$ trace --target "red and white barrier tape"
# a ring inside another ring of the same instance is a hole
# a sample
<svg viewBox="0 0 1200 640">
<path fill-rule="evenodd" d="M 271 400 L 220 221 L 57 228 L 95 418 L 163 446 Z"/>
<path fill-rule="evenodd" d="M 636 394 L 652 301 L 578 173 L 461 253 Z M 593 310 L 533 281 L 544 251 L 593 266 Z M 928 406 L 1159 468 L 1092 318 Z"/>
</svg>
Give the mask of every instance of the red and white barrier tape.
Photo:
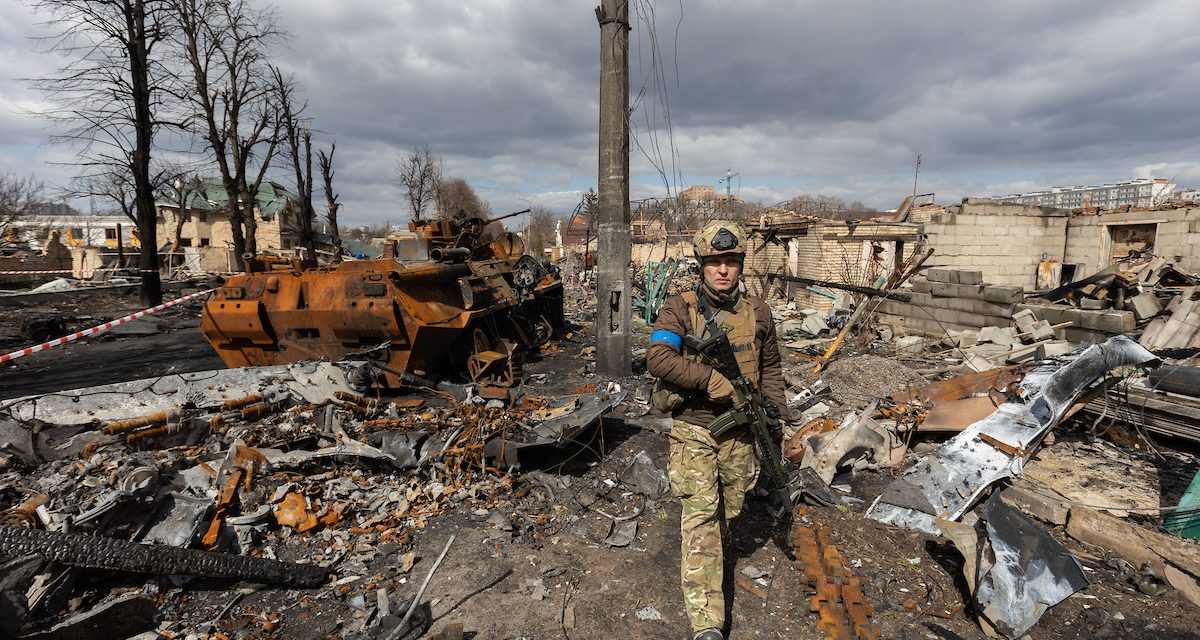
<svg viewBox="0 0 1200 640">
<path fill-rule="evenodd" d="M 87 269 L 75 270 L 71 269 L 57 270 L 32 270 L 0 271 L 0 276 L 19 275 L 41 275 L 64 274 L 73 274 L 77 272 L 84 274 L 89 274 L 105 272 L 150 273 L 159 272 L 156 270 L 125 268 L 103 268 L 101 269 Z M 244 272 L 204 272 L 204 275 L 236 275 Z"/>
<path fill-rule="evenodd" d="M 142 310 L 121 318 L 62 337 L 0 356 L 0 365 L 15 359 L 85 337 L 101 333 L 113 327 L 156 312 L 194 298 L 211 293 L 214 289 L 207 289 L 146 309 Z"/>
<path fill-rule="evenodd" d="M 72 274 L 77 272 L 86 274 L 102 272 L 119 272 L 144 273 L 155 272 L 158 270 L 151 270 L 127 268 L 102 268 L 100 269 L 87 269 L 31 270 L 0 271 L 0 275 L 40 275 L 63 274 Z"/>
</svg>

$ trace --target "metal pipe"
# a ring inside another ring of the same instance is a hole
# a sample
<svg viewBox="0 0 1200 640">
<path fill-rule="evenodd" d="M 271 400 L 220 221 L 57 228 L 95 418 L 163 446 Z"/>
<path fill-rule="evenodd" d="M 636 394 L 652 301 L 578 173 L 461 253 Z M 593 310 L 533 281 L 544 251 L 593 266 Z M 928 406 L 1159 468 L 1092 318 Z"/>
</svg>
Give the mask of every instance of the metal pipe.
<svg viewBox="0 0 1200 640">
<path fill-rule="evenodd" d="M 467 260 L 471 254 L 470 248 L 461 247 L 447 248 L 439 247 L 430 250 L 430 258 L 436 262 L 461 262 Z"/>
<path fill-rule="evenodd" d="M 808 285 L 812 285 L 843 290 L 905 302 L 911 302 L 911 296 L 875 288 L 833 282 L 797 276 L 789 276 L 770 272 L 767 276 L 768 280 L 778 280 Z"/>
<path fill-rule="evenodd" d="M 400 265 L 389 273 L 388 277 L 394 284 L 426 282 L 451 282 L 471 274 L 470 266 L 465 263 L 435 263 L 416 263 L 409 265 Z"/>
</svg>

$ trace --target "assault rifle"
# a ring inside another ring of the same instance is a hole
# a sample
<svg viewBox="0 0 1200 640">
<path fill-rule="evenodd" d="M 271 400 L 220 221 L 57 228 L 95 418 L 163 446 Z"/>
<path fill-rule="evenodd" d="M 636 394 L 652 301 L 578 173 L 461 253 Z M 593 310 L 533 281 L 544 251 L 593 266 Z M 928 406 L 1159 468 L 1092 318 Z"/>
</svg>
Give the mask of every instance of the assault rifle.
<svg viewBox="0 0 1200 640">
<path fill-rule="evenodd" d="M 707 427 L 714 438 L 719 438 L 736 427 L 749 426 L 760 452 L 762 462 L 772 481 L 777 515 L 790 515 L 794 507 L 787 475 L 782 465 L 781 451 L 772 437 L 771 431 L 780 429 L 779 410 L 772 403 L 770 411 L 752 382 L 742 374 L 727 335 L 710 321 L 707 325 L 710 337 L 702 342 L 697 336 L 689 335 L 684 338 L 684 344 L 699 355 L 703 360 L 731 382 L 735 392 L 732 408 L 720 415 Z"/>
</svg>

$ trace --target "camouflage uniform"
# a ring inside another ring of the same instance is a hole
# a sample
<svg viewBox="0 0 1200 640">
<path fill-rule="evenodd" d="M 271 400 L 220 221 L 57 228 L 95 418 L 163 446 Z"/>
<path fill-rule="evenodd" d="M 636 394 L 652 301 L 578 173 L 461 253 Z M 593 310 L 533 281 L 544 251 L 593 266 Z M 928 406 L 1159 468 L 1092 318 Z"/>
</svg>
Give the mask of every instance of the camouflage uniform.
<svg viewBox="0 0 1200 640">
<path fill-rule="evenodd" d="M 746 494 L 756 483 L 759 470 L 753 443 L 749 433 L 726 434 L 721 442 L 716 442 L 705 428 L 674 420 L 670 441 L 670 455 L 668 470 L 673 492 L 681 501 L 681 582 L 686 610 L 694 630 L 723 627 L 725 617 L 725 603 L 723 591 L 724 565 L 724 549 L 729 537 L 728 521 L 740 514 Z"/>
<path fill-rule="evenodd" d="M 681 581 L 686 609 L 694 631 L 723 627 L 725 619 L 724 578 L 724 549 L 729 537 L 728 522 L 740 513 L 747 492 L 755 485 L 760 470 L 750 430 L 733 431 L 716 442 L 705 426 L 731 406 L 705 396 L 714 370 L 668 340 L 667 344 L 655 338 L 647 352 L 648 370 L 683 394 L 682 403 L 672 408 L 673 421 L 668 468 L 672 489 L 681 502 Z M 762 301 L 740 294 L 718 306 L 709 298 L 709 307 L 716 311 L 715 320 L 728 335 L 743 375 L 756 382 L 763 394 L 782 406 L 784 387 L 775 330 L 769 309 Z M 704 325 L 697 297 L 706 293 L 694 291 L 671 297 L 660 311 L 654 335 L 700 335 Z M 710 242 L 720 222 L 703 231 L 696 244 Z M 738 248 L 744 252 L 744 232 Z M 698 257 L 707 257 L 698 250 Z"/>
</svg>

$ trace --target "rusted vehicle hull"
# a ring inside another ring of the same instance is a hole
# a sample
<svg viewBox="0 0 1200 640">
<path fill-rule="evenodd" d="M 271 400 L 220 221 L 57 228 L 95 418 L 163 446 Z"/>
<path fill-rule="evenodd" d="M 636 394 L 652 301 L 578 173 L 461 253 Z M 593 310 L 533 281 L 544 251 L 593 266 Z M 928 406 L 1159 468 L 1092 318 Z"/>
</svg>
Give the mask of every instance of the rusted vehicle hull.
<svg viewBox="0 0 1200 640">
<path fill-rule="evenodd" d="M 562 322 L 562 281 L 526 256 L 508 257 L 493 244 L 469 250 L 436 248 L 430 253 L 443 261 L 399 262 L 391 258 L 343 262 L 332 268 L 305 268 L 299 259 L 259 257 L 247 260 L 247 273 L 231 276 L 205 305 L 200 330 L 229 367 L 274 365 L 314 359 L 336 360 L 365 351 L 378 366 L 384 386 L 400 386 L 400 372 L 426 377 L 445 370 L 467 372 L 472 379 L 502 385 L 511 382 L 511 353 L 540 346 Z"/>
</svg>

